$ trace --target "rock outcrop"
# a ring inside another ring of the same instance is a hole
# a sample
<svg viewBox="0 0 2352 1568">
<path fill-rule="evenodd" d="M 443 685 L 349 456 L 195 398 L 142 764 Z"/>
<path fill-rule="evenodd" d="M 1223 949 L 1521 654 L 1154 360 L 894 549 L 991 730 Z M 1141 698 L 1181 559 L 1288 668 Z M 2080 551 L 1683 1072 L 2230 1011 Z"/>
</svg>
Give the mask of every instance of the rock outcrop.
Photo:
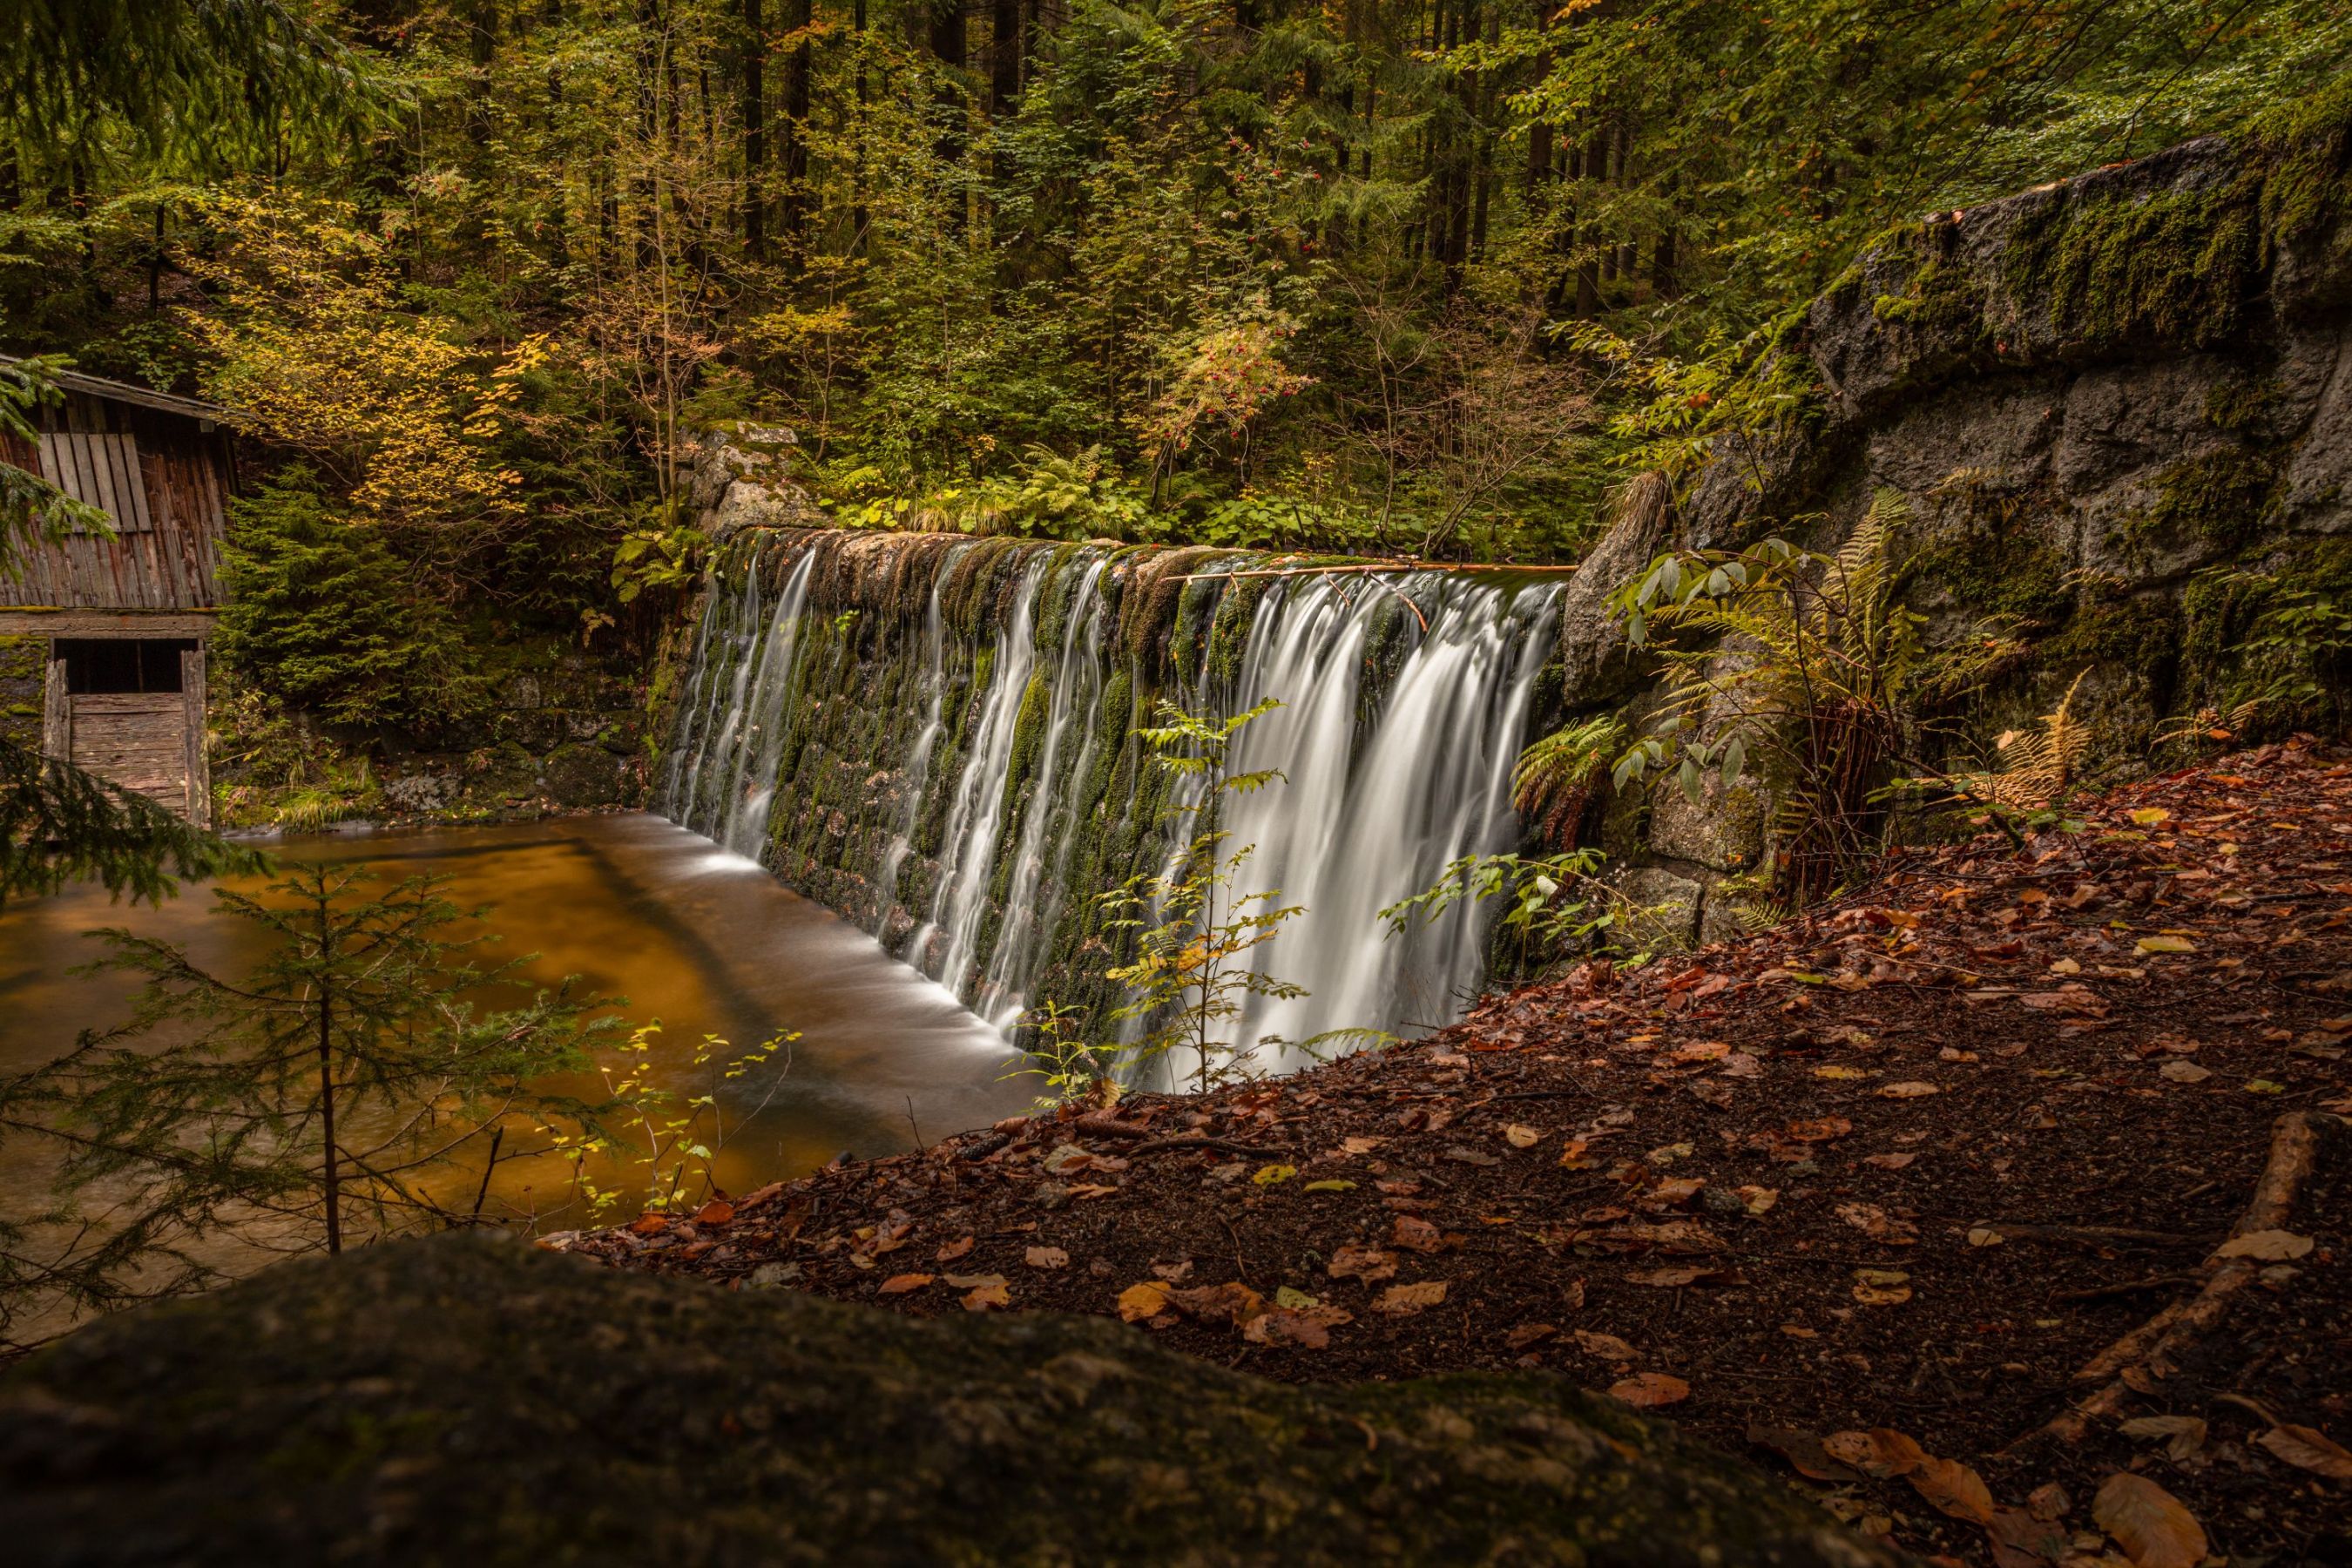
<svg viewBox="0 0 2352 1568">
<path fill-rule="evenodd" d="M 1770 529 L 1832 547 L 1884 490 L 1903 498 L 1908 599 L 1948 629 L 1990 616 L 2023 641 L 2025 655 L 1980 705 L 1984 734 L 2032 724 L 2087 669 L 2074 714 L 2095 725 L 2107 763 L 2142 756 L 2164 724 L 2233 702 L 2240 646 L 2270 592 L 2304 585 L 2352 594 L 2352 92 L 2337 90 L 2233 141 L 2211 137 L 1963 211 L 1936 213 L 1887 236 L 1784 331 L 1766 361 L 1807 394 L 1777 440 L 1726 444 L 1679 509 L 1677 536 L 1698 546 L 1738 547 Z M 1620 813 L 1612 851 L 1671 870 L 1695 928 L 1712 883 L 1754 862 L 1767 813 L 1755 802 L 1725 804 L 1712 785 L 1697 810 L 1662 799 L 1654 814 Z M 1663 530 L 1632 508 L 1591 559 L 1616 582 L 1625 560 L 1646 561 Z M 1605 622 L 1570 648 L 1578 666 L 1608 668 L 1619 644 Z M 1601 682 L 1571 707 L 1622 706 L 1622 687 Z"/>
<path fill-rule="evenodd" d="M 455 1237 L 286 1265 L 215 1296 L 99 1321 L 0 1380 L 0 1537 L 20 1567 L 163 1563 L 1215 1563 L 1779 1564 L 1867 1568 L 1901 1560 L 1744 1467 L 1549 1374 L 1463 1375 L 1347 1388 L 1283 1386 L 1184 1359 L 1112 1322 L 1049 1316 L 923 1321 L 785 1292 L 738 1292 L 619 1273 L 489 1237 Z"/>
</svg>

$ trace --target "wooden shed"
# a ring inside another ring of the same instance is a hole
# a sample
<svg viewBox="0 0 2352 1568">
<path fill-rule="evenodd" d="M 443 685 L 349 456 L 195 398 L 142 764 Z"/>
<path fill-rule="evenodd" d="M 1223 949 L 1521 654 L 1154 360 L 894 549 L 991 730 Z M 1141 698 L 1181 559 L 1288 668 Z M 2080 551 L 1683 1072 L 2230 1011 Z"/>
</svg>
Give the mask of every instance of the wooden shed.
<svg viewBox="0 0 2352 1568">
<path fill-rule="evenodd" d="M 42 749 L 165 805 L 198 826 L 210 826 L 209 782 L 204 750 L 206 645 L 215 625 L 220 546 L 236 476 L 226 413 L 214 405 L 75 372 L 54 376 L 66 399 L 43 408 L 37 445 L 0 433 L 0 460 L 34 472 L 110 517 L 116 536 L 84 533 L 36 548 L 17 579 L 0 578 L 0 637 L 47 639 Z"/>
</svg>

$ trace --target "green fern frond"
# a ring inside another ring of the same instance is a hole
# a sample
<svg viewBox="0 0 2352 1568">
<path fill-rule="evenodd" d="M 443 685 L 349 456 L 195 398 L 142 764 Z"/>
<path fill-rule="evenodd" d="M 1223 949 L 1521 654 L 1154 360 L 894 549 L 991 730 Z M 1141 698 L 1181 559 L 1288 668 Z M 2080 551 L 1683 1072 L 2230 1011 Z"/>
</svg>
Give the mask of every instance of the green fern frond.
<svg viewBox="0 0 2352 1568">
<path fill-rule="evenodd" d="M 1544 839 L 1565 846 L 1570 839 L 1594 783 L 1611 757 L 1624 745 L 1626 725 L 1614 714 L 1605 714 L 1559 730 L 1536 741 L 1521 753 L 1512 773 L 1513 801 L 1521 816 Z"/>
</svg>

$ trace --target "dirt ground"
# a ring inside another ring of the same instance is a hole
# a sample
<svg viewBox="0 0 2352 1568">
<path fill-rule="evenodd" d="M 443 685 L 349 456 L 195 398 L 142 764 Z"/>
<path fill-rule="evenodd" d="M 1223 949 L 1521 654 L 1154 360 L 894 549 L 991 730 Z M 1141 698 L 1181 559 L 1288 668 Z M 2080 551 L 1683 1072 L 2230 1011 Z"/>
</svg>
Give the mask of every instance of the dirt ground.
<svg viewBox="0 0 2352 1568">
<path fill-rule="evenodd" d="M 890 1160 L 844 1165 L 700 1212 L 549 1243 L 636 1268 L 788 1287 L 918 1314 L 1034 1309 L 1115 1315 L 1191 1355 L 1291 1382 L 1396 1379 L 1459 1367 L 1544 1367 L 1622 1397 L 1786 1476 L 1858 1527 L 1927 1555 L 2013 1565 L 2067 1561 L 2352 1563 L 2352 763 L 2299 743 L 2125 787 L 2083 809 L 2083 829 L 1903 854 L 1865 888 L 1765 934 L 1624 974 L 1600 964 L 1487 1002 L 1463 1024 L 1423 1041 L 1199 1097 L 1130 1096 L 1110 1111 L 1015 1121 Z M 2151 1360 L 2125 1358 L 2118 1405 L 2076 1439 L 2038 1431 L 2116 1379 L 2075 1375 L 2112 1342 L 2231 1269 L 2250 1278 L 2213 1327 Z M 2279 1223 L 2237 1243 L 2279 1127 L 2300 1115 L 2321 1155 Z"/>
</svg>

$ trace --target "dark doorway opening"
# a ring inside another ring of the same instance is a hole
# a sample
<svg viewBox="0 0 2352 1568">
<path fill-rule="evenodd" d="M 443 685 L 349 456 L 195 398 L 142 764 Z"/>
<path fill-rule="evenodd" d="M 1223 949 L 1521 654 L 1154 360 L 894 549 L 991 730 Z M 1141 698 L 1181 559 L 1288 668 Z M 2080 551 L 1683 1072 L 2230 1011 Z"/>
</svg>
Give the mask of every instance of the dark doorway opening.
<svg viewBox="0 0 2352 1568">
<path fill-rule="evenodd" d="M 66 661 L 68 691 L 71 694 L 116 694 L 177 693 L 183 690 L 181 654 L 198 647 L 194 639 L 155 638 L 133 639 L 59 638 L 55 643 L 55 657 Z"/>
</svg>

